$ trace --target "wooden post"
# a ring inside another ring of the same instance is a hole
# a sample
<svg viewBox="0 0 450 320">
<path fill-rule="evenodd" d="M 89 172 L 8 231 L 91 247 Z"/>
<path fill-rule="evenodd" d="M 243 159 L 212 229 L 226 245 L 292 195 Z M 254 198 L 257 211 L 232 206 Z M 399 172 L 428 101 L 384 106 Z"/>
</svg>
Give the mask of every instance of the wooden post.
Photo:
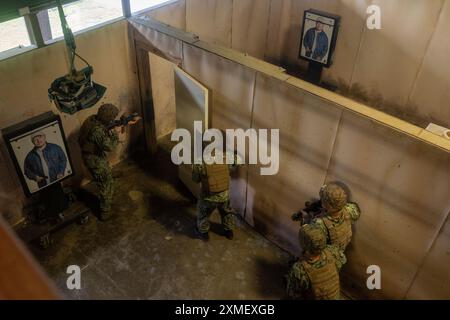
<svg viewBox="0 0 450 320">
<path fill-rule="evenodd" d="M 151 73 L 150 68 L 149 53 L 147 50 L 136 45 L 136 51 L 138 75 L 139 81 L 141 104 L 144 126 L 144 132 L 147 151 L 154 155 L 157 151 L 157 145 L 155 121 L 155 115 L 153 98 L 152 93 Z"/>
<path fill-rule="evenodd" d="M 37 17 L 36 13 L 31 13 L 31 14 L 24 16 L 27 29 L 30 40 L 30 42 L 38 47 L 42 47 L 46 45 L 45 44 L 42 34 L 38 18 Z"/>
</svg>

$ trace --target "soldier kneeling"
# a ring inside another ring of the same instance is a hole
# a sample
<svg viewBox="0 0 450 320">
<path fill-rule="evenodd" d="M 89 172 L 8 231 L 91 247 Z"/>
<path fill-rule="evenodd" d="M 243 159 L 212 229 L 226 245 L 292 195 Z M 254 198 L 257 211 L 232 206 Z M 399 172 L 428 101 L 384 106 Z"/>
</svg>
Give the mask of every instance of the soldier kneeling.
<svg viewBox="0 0 450 320">
<path fill-rule="evenodd" d="M 342 251 L 337 247 L 326 244 L 326 237 L 321 228 L 316 225 L 306 225 L 301 229 L 300 236 L 300 244 L 304 250 L 304 254 L 302 258 L 293 264 L 290 271 L 287 276 L 287 293 L 290 298 L 295 299 L 336 300 L 340 299 L 340 291 L 339 272 L 341 268 L 346 262 L 346 258 Z"/>
</svg>

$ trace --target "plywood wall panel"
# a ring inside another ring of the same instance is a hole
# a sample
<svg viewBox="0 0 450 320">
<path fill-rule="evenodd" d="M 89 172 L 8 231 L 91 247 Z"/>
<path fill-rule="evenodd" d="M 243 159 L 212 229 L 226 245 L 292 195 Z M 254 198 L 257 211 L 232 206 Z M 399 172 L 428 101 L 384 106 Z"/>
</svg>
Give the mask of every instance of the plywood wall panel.
<svg viewBox="0 0 450 320">
<path fill-rule="evenodd" d="M 447 0 L 441 12 L 436 29 L 429 45 L 415 85 L 410 99 L 407 106 L 408 108 L 412 109 L 411 112 L 418 113 L 421 117 L 450 128 L 450 65 L 449 61 L 450 51 L 450 38 L 449 34 L 450 26 L 450 1 Z"/>
<path fill-rule="evenodd" d="M 354 200 L 359 203 L 363 213 L 355 228 L 356 233 L 353 244 L 348 252 L 349 263 L 345 270 L 352 275 L 348 280 L 358 287 L 363 288 L 367 278 L 366 268 L 371 265 L 379 265 L 382 271 L 382 291 L 376 292 L 363 291 L 366 296 L 375 297 L 403 298 L 411 284 L 417 271 L 446 218 L 450 204 L 448 193 L 450 186 L 450 155 L 430 146 L 426 145 L 350 113 L 344 113 L 336 141 L 335 149 L 329 169 L 327 181 L 339 180 L 346 182 L 352 191 Z"/>
<path fill-rule="evenodd" d="M 405 105 L 409 96 L 433 32 L 435 28 L 440 11 L 445 0 L 431 0 L 427 1 L 417 0 L 374 0 L 373 3 L 380 6 L 382 13 L 382 30 L 365 31 L 361 43 L 361 49 L 357 59 L 354 76 L 351 84 L 356 85 L 368 95 L 372 101 L 378 100 L 378 104 L 382 105 L 385 100 L 393 107 L 399 110 L 387 110 L 391 112 L 405 113 Z"/>
<path fill-rule="evenodd" d="M 200 36 L 201 40 L 214 44 L 218 44 L 227 47 L 231 47 L 232 43 L 232 14 L 233 0 L 186 0 L 186 30 Z"/>
<path fill-rule="evenodd" d="M 159 138 L 171 133 L 176 127 L 176 115 L 175 92 L 174 75 L 173 77 L 174 69 L 174 64 L 151 53 L 149 54 L 152 83 L 152 90 L 155 113 L 156 136 Z"/>
<path fill-rule="evenodd" d="M 178 0 L 177 2 L 166 5 L 150 11 L 144 15 L 150 17 L 174 27 L 184 30 L 186 29 L 186 0 Z"/>
<path fill-rule="evenodd" d="M 256 72 L 252 70 L 210 53 L 198 48 L 185 44 L 183 51 L 183 69 L 210 90 L 211 98 L 210 110 L 212 113 L 212 128 L 216 128 L 224 130 L 229 129 L 237 129 L 241 128 L 245 130 L 251 127 L 251 118 L 254 84 Z M 246 189 L 247 174 L 245 166 L 240 168 L 238 173 L 233 176 L 233 181 L 231 190 L 232 204 L 242 215 L 245 209 Z"/>
<path fill-rule="evenodd" d="M 287 48 L 286 37 L 284 36 L 289 29 L 290 19 L 283 19 L 283 17 L 287 15 L 290 10 L 292 0 L 272 0 L 270 5 L 269 20 L 269 26 L 267 34 L 267 41 L 265 51 L 265 60 L 272 63 L 277 64 L 281 64 L 281 60 L 287 60 L 286 55 L 282 54 L 286 51 L 283 49 Z"/>
<path fill-rule="evenodd" d="M 266 59 L 271 62 L 284 64 L 292 67 L 296 66 L 304 69 L 308 66 L 306 62 L 298 58 L 302 33 L 302 23 L 305 10 L 312 9 L 319 10 L 338 15 L 342 17 L 341 27 L 334 57 L 334 63 L 329 69 L 325 69 L 323 74 L 324 80 L 333 81 L 335 84 L 339 82 L 346 85 L 350 83 L 353 68 L 358 51 L 363 29 L 365 27 L 366 9 L 372 0 L 342 0 L 338 1 L 320 0 L 305 0 L 301 1 L 283 0 L 272 0 L 268 39 L 266 51 Z"/>
<path fill-rule="evenodd" d="M 290 66 L 300 64 L 304 67 L 306 67 L 306 63 L 304 63 L 298 59 L 298 51 L 300 43 L 300 37 L 301 23 L 304 10 L 308 9 L 306 1 L 284 0 L 272 0 L 269 21 L 269 29 L 265 54 L 266 60 L 273 63 L 285 66 Z"/>
<path fill-rule="evenodd" d="M 341 25 L 338 37 L 335 51 L 333 55 L 333 65 L 329 68 L 324 68 L 323 77 L 324 81 L 332 82 L 341 86 L 347 86 L 350 84 L 355 62 L 359 49 L 361 39 L 366 27 L 366 11 L 372 0 L 345 0 L 335 1 L 322 0 L 311 3 L 311 7 L 341 16 Z"/>
<path fill-rule="evenodd" d="M 303 207 L 305 201 L 318 196 L 318 191 L 324 182 L 337 128 L 342 111 L 302 91 L 271 78 L 258 74 L 255 95 L 255 103 L 253 117 L 253 126 L 257 129 L 280 129 L 280 164 L 279 173 L 274 176 L 261 176 L 259 166 L 250 166 L 249 175 L 246 220 L 258 230 L 283 247 L 295 253 L 299 253 L 297 237 L 299 225 L 291 220 L 291 215 Z"/>
<path fill-rule="evenodd" d="M 264 59 L 264 53 L 266 45 L 268 28 L 269 28 L 269 13 L 271 0 L 241 0 L 233 2 L 232 33 L 232 48 L 241 52 L 247 53 L 252 56 L 257 58 Z"/>
<path fill-rule="evenodd" d="M 450 300 L 450 274 L 449 270 L 450 262 L 450 218 L 448 218 L 430 252 L 427 256 L 411 288 L 406 297 L 408 299 L 433 299 Z M 450 213 L 450 206 L 449 209 L 449 215 Z"/>
</svg>

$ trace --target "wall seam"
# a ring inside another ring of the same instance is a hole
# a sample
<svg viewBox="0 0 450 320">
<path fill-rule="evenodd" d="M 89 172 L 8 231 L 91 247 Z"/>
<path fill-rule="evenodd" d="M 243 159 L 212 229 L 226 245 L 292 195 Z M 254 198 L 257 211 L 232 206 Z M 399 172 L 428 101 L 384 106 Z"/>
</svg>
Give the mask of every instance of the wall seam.
<svg viewBox="0 0 450 320">
<path fill-rule="evenodd" d="M 270 0 L 269 3 L 269 8 L 267 22 L 266 37 L 264 45 L 263 59 L 266 61 L 267 61 L 267 54 L 269 39 L 270 29 L 270 25 L 272 10 L 272 5 L 274 0 Z"/>
<path fill-rule="evenodd" d="M 359 43 L 358 50 L 357 50 L 351 74 L 349 81 L 349 87 L 350 89 L 353 85 L 353 81 L 356 70 L 356 67 L 358 63 L 358 60 L 360 56 L 364 35 L 366 31 L 366 27 L 363 23 L 363 26 L 362 31 Z"/>
<path fill-rule="evenodd" d="M 342 109 L 341 112 L 337 128 L 330 155 L 326 169 L 326 172 L 324 178 L 323 185 L 325 185 L 329 174 L 330 168 L 330 166 L 336 150 L 337 141 L 339 133 L 342 123 L 344 111 Z"/>
<path fill-rule="evenodd" d="M 231 30 L 230 31 L 231 35 L 230 44 L 230 48 L 234 49 L 233 48 L 233 25 L 234 9 L 234 0 L 231 0 L 231 9 L 230 26 Z"/>
<path fill-rule="evenodd" d="M 356 71 L 356 67 L 358 63 L 358 59 L 360 56 L 362 45 L 367 26 L 364 22 L 363 25 L 361 35 L 357 52 L 355 57 L 352 71 L 349 82 L 349 90 L 353 85 L 353 83 L 354 75 Z M 374 4 L 374 0 L 372 0 L 371 2 L 370 0 L 370 5 Z"/>
<path fill-rule="evenodd" d="M 250 124 L 250 128 L 253 129 L 254 125 L 254 111 L 255 105 L 256 87 L 258 72 L 255 72 L 253 88 L 252 97 L 252 104 L 251 113 Z M 243 217 L 245 222 L 246 221 L 247 213 L 248 193 L 249 179 L 249 167 L 247 164 L 246 183 L 245 200 L 244 217 Z"/>
<path fill-rule="evenodd" d="M 438 26 L 442 18 L 444 10 L 444 8 L 447 2 L 447 0 L 443 0 L 442 5 L 439 12 L 438 17 L 434 26 L 433 32 L 431 34 L 429 39 L 428 39 L 425 51 L 418 68 L 416 75 L 412 84 L 406 101 L 405 106 L 408 106 L 411 100 L 415 88 L 416 88 L 419 77 L 422 72 L 425 60 L 426 57 L 430 48 L 431 43 L 434 38 Z"/>
<path fill-rule="evenodd" d="M 181 41 L 181 68 L 183 69 L 185 68 L 184 57 L 184 48 L 185 44 L 184 41 Z"/>
<path fill-rule="evenodd" d="M 185 10 L 184 19 L 185 17 L 184 21 L 185 19 L 184 24 L 185 22 L 184 30 L 187 31 L 188 24 L 187 21 L 187 4 L 188 6 L 187 2 L 190 0 L 183 0 L 184 2 L 184 8 Z"/>
</svg>

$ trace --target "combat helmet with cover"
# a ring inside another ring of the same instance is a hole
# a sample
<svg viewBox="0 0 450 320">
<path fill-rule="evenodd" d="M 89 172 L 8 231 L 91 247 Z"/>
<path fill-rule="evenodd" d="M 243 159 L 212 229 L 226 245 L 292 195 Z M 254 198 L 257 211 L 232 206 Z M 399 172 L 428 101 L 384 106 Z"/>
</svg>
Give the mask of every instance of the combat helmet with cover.
<svg viewBox="0 0 450 320">
<path fill-rule="evenodd" d="M 110 123 L 115 120 L 119 113 L 119 109 L 114 105 L 112 104 L 103 104 L 99 109 L 97 115 L 97 119 L 102 123 L 105 125 L 111 124 Z"/>
<path fill-rule="evenodd" d="M 334 212 L 338 212 L 344 208 L 348 201 L 348 195 L 343 187 L 336 183 L 332 183 L 326 185 L 321 188 L 320 193 L 320 197 L 322 202 L 322 206 L 329 212 L 333 213 Z"/>
<path fill-rule="evenodd" d="M 319 254 L 326 248 L 327 242 L 326 236 L 321 228 L 314 224 L 304 225 L 300 230 L 299 235 L 300 244 L 303 249 L 312 254 Z"/>
</svg>

